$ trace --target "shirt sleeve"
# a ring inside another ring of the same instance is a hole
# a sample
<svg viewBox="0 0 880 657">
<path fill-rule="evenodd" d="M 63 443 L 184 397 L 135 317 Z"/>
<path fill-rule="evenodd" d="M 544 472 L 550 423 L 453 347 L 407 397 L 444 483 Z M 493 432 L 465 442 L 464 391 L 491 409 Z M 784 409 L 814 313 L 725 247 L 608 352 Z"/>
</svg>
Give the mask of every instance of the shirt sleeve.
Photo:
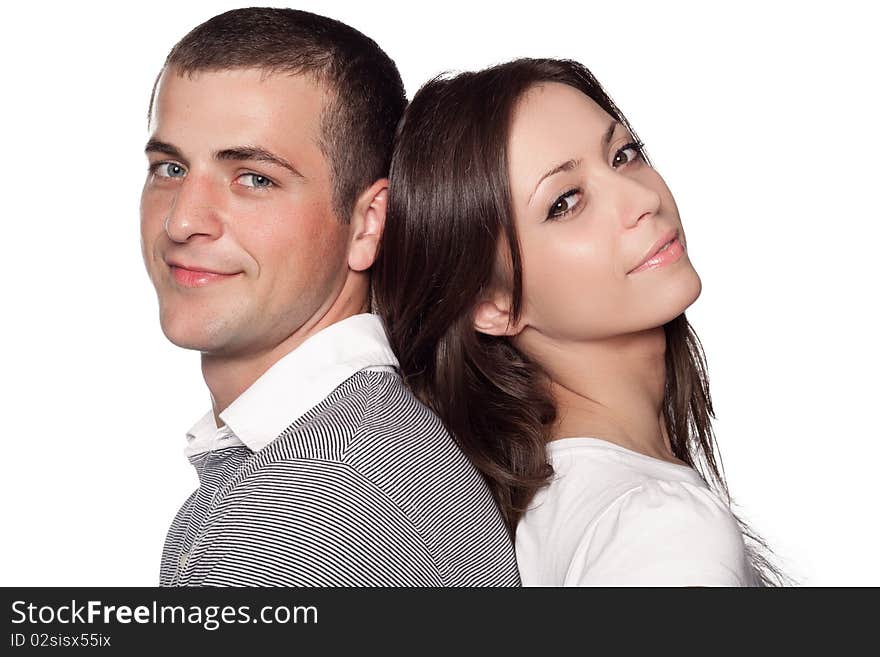
<svg viewBox="0 0 880 657">
<path fill-rule="evenodd" d="M 302 460 L 276 462 L 249 477 L 227 496 L 190 557 L 192 565 L 185 585 L 229 586 L 436 586 L 442 583 L 428 547 L 407 516 L 368 479 L 348 465 Z"/>
<path fill-rule="evenodd" d="M 606 507 L 596 520 L 588 525 L 579 541 L 565 580 L 566 585 L 579 586 L 745 586 L 747 581 L 744 543 L 738 524 L 721 500 L 711 490 L 687 482 L 651 480 L 620 496 Z"/>
</svg>

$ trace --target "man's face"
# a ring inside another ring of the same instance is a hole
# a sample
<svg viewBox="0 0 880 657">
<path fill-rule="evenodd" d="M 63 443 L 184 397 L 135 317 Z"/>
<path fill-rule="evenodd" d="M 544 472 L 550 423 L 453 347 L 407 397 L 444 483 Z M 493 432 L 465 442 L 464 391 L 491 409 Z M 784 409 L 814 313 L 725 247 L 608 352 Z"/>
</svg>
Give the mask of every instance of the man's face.
<svg viewBox="0 0 880 657">
<path fill-rule="evenodd" d="M 150 167 L 141 197 L 142 256 L 158 295 L 162 330 L 175 345 L 217 355 L 254 354 L 274 348 L 301 327 L 312 324 L 324 314 L 342 287 L 347 275 L 348 227 L 334 216 L 329 166 L 318 145 L 324 90 L 308 76 L 270 75 L 252 69 L 197 73 L 192 79 L 170 69 L 164 73 L 158 85 L 147 152 Z"/>
</svg>

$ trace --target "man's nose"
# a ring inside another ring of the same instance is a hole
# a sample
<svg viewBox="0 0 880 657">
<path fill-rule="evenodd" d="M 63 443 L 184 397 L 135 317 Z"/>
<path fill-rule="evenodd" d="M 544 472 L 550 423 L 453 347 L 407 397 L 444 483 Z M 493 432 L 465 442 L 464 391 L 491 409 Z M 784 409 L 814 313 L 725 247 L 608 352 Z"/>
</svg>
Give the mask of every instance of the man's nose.
<svg viewBox="0 0 880 657">
<path fill-rule="evenodd" d="M 209 239 L 217 239 L 222 232 L 222 215 L 219 205 L 219 201 L 210 181 L 189 176 L 182 183 L 174 199 L 171 207 L 165 219 L 164 228 L 166 233 L 173 242 L 184 243 L 196 236 L 201 235 Z"/>
</svg>

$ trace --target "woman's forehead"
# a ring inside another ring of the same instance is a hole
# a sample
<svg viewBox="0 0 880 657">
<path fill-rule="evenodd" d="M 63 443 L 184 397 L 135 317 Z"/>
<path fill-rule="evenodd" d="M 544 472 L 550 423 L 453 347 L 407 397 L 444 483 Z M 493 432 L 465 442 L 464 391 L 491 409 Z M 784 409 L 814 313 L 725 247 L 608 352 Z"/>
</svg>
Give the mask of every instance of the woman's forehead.
<svg viewBox="0 0 880 657">
<path fill-rule="evenodd" d="M 576 160 L 601 154 L 609 129 L 615 120 L 593 100 L 576 88 L 560 83 L 551 82 L 536 85 L 528 90 L 517 105 L 513 114 L 509 136 L 508 154 L 511 182 L 515 195 L 519 197 L 523 187 L 533 188 L 547 171 L 569 160 Z"/>
<path fill-rule="evenodd" d="M 527 133 L 539 135 L 545 132 L 551 134 L 576 129 L 578 133 L 594 134 L 597 138 L 601 138 L 608 124 L 614 119 L 591 98 L 577 88 L 559 82 L 544 82 L 532 86 L 522 95 L 514 109 L 511 125 L 511 137 L 517 136 L 521 138 Z"/>
</svg>

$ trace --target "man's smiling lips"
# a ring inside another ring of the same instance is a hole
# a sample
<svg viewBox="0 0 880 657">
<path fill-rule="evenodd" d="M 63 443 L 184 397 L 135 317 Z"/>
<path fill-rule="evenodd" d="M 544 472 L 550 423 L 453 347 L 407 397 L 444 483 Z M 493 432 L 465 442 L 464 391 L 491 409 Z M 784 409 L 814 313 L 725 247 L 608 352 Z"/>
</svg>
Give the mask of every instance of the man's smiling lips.
<svg viewBox="0 0 880 657">
<path fill-rule="evenodd" d="M 233 278 L 242 272 L 228 273 L 220 272 L 196 265 L 186 265 L 171 261 L 167 261 L 173 277 L 177 283 L 185 287 L 202 287 L 217 282 Z"/>
</svg>

